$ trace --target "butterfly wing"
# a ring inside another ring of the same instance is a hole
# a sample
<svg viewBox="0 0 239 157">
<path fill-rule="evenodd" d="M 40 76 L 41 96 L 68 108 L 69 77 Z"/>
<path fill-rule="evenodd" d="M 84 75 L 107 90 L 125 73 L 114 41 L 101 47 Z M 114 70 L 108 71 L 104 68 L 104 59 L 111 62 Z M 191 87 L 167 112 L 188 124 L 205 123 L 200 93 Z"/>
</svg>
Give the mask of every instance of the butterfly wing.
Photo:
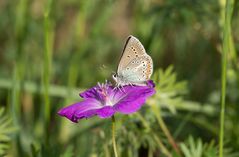
<svg viewBox="0 0 239 157">
<path fill-rule="evenodd" d="M 143 46 L 139 40 L 135 37 L 131 35 L 132 36 L 129 36 L 125 44 L 120 61 L 118 65 L 117 72 L 119 76 L 121 73 L 130 62 L 134 59 L 141 56 L 146 55 L 147 55 L 145 50 Z"/>
<path fill-rule="evenodd" d="M 132 84 L 141 85 L 145 84 L 145 82 L 149 79 L 153 72 L 153 63 L 151 58 L 148 54 L 142 55 L 144 56 L 134 58 L 122 71 L 121 73 L 121 77 L 124 78 L 125 82 L 131 83 Z"/>
</svg>

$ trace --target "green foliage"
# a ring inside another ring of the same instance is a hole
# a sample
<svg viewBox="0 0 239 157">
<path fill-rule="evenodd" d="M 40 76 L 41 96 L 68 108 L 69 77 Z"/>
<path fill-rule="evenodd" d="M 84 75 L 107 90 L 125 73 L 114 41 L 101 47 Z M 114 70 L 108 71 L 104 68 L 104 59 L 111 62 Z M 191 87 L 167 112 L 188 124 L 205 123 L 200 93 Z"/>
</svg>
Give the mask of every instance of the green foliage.
<svg viewBox="0 0 239 157">
<path fill-rule="evenodd" d="M 184 0 L 136 1 L 88 0 L 48 0 L 44 1 L 34 0 L 1 0 L 0 7 L 0 102 L 5 107 L 0 107 L 0 156 L 4 155 L 20 157 L 43 157 L 47 156 L 56 157 L 90 156 L 109 157 L 113 156 L 110 126 L 111 120 L 105 119 L 93 118 L 81 121 L 76 125 L 57 115 L 59 108 L 81 100 L 78 95 L 82 90 L 109 79 L 112 71 L 116 69 L 125 38 L 130 34 L 138 37 L 153 60 L 154 64 L 154 74 L 152 78 L 156 85 L 156 94 L 148 100 L 139 112 L 128 116 L 116 114 L 117 144 L 119 152 L 122 157 L 185 157 L 214 157 L 218 155 L 218 144 L 220 105 L 221 55 L 226 45 L 222 48 L 223 27 L 227 27 L 225 42 L 230 48 L 228 52 L 228 67 L 226 73 L 227 80 L 225 117 L 224 148 L 224 157 L 237 157 L 239 148 L 239 93 L 238 35 L 239 27 L 238 0 L 228 8 L 232 17 L 231 21 L 225 20 L 225 0 L 193 1 Z M 19 129 L 15 138 L 11 138 L 15 131 L 10 119 Z M 6 107 L 9 111 L 9 115 L 3 113 Z M 181 154 L 177 152 L 177 147 Z"/>
<path fill-rule="evenodd" d="M 177 76 L 175 72 L 173 70 L 173 66 L 171 65 L 164 71 L 161 69 L 157 70 L 154 74 L 153 79 L 156 83 L 157 94 L 156 92 L 156 94 L 149 103 L 152 104 L 159 104 L 158 106 L 162 107 L 163 108 L 167 108 L 174 114 L 175 114 L 177 110 L 183 110 L 195 112 L 203 112 L 210 115 L 215 113 L 215 110 L 211 104 L 204 104 L 203 106 L 199 103 L 194 101 L 186 100 L 185 97 L 188 91 L 187 81 L 177 81 Z"/>
<path fill-rule="evenodd" d="M 217 157 L 219 153 L 218 152 L 218 147 L 215 143 L 215 141 L 212 141 L 208 143 L 204 143 L 203 144 L 202 139 L 198 138 L 199 139 L 195 139 L 191 136 L 189 136 L 189 137 L 186 141 L 181 143 L 180 145 L 182 152 L 184 156 L 185 157 Z M 230 147 L 225 146 L 224 151 L 224 156 L 227 157 L 237 157 L 239 154 L 238 152 L 233 152 Z"/>
<path fill-rule="evenodd" d="M 0 156 L 1 156 L 5 155 L 10 146 L 10 143 L 12 139 L 11 136 L 12 135 L 16 132 L 16 127 L 13 126 L 12 121 L 12 120 L 9 115 L 5 115 L 4 112 L 5 109 L 2 106 L 0 109 L 0 125 L 1 123 L 0 128 Z"/>
<path fill-rule="evenodd" d="M 177 105 L 182 103 L 183 99 L 183 93 L 184 95 L 187 91 L 186 81 L 176 81 L 176 73 L 173 72 L 173 66 L 169 66 L 164 72 L 162 69 L 160 69 L 154 73 L 154 80 L 157 84 L 156 89 L 157 89 L 157 93 L 155 97 L 157 99 L 161 101 L 160 106 L 163 106 L 168 108 L 172 113 L 176 113 L 176 107 Z"/>
<path fill-rule="evenodd" d="M 217 155 L 218 150 L 213 141 L 208 144 L 206 142 L 204 145 L 201 139 L 194 140 L 192 136 L 189 136 L 188 140 L 185 143 L 181 143 L 180 146 L 183 153 L 185 157 L 216 157 Z"/>
</svg>

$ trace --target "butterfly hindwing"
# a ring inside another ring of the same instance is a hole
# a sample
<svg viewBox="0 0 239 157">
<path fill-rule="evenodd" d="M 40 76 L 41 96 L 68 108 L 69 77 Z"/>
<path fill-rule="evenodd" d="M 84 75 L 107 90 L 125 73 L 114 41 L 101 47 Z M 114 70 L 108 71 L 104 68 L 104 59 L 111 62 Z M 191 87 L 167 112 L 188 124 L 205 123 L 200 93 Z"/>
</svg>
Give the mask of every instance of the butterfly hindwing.
<svg viewBox="0 0 239 157">
<path fill-rule="evenodd" d="M 149 79 L 152 74 L 153 70 L 153 67 L 152 60 L 150 56 L 146 54 L 147 55 L 142 55 L 144 56 L 134 58 L 124 69 L 122 72 L 122 75 L 124 79 L 128 82 L 132 83 L 133 84 L 139 84 L 144 83 Z"/>
</svg>

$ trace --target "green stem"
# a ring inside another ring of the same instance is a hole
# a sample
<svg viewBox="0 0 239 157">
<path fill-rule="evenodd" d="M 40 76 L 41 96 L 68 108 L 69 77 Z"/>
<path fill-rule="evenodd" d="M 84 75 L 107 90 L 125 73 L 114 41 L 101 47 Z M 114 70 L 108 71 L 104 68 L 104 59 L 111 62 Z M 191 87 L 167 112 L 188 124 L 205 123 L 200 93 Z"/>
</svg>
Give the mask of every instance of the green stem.
<svg viewBox="0 0 239 157">
<path fill-rule="evenodd" d="M 115 135 L 115 118 L 116 117 L 112 116 L 112 138 L 114 153 L 115 157 L 118 157 L 117 149 Z"/>
<path fill-rule="evenodd" d="M 161 140 L 151 128 L 149 124 L 140 113 L 136 113 L 136 114 L 139 118 L 144 126 L 149 132 L 150 130 L 150 132 L 153 136 L 155 140 L 159 146 L 159 147 L 163 153 L 164 154 L 168 157 L 172 157 L 172 156 L 168 149 L 166 148 Z"/>
<path fill-rule="evenodd" d="M 160 113 L 160 109 L 158 108 L 154 105 L 152 105 L 154 109 L 153 110 L 156 116 L 158 122 L 162 130 L 166 136 L 169 142 L 173 148 L 177 153 L 179 155 L 181 154 L 179 149 L 175 141 L 167 127 L 162 118 Z"/>
<path fill-rule="evenodd" d="M 227 65 L 227 52 L 228 54 L 231 50 L 230 40 L 231 32 L 231 20 L 233 9 L 234 0 L 228 0 L 226 1 L 225 12 L 225 19 L 223 25 L 223 41 L 222 50 L 223 48 L 222 55 L 222 67 L 221 72 L 222 70 L 221 81 L 221 103 L 220 122 L 220 126 L 219 145 L 219 157 L 223 157 L 224 136 L 224 129 L 225 111 L 225 103 L 226 89 L 226 85 L 227 77 L 226 79 Z"/>
</svg>

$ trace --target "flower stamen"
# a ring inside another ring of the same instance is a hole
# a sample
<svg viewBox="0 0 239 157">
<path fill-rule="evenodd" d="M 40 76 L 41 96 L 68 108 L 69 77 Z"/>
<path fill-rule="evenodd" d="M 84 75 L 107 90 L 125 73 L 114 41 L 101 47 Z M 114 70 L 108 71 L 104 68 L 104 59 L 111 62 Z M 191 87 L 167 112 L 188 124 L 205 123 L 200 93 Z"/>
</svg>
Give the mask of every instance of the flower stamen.
<svg viewBox="0 0 239 157">
<path fill-rule="evenodd" d="M 103 84 L 105 83 L 100 84 L 99 82 L 98 84 L 99 90 L 98 91 L 101 95 L 103 98 L 103 105 L 106 106 L 113 106 L 114 105 L 109 97 L 109 95 L 107 91 L 108 91 L 109 85 L 108 87 L 107 83 Z"/>
</svg>

